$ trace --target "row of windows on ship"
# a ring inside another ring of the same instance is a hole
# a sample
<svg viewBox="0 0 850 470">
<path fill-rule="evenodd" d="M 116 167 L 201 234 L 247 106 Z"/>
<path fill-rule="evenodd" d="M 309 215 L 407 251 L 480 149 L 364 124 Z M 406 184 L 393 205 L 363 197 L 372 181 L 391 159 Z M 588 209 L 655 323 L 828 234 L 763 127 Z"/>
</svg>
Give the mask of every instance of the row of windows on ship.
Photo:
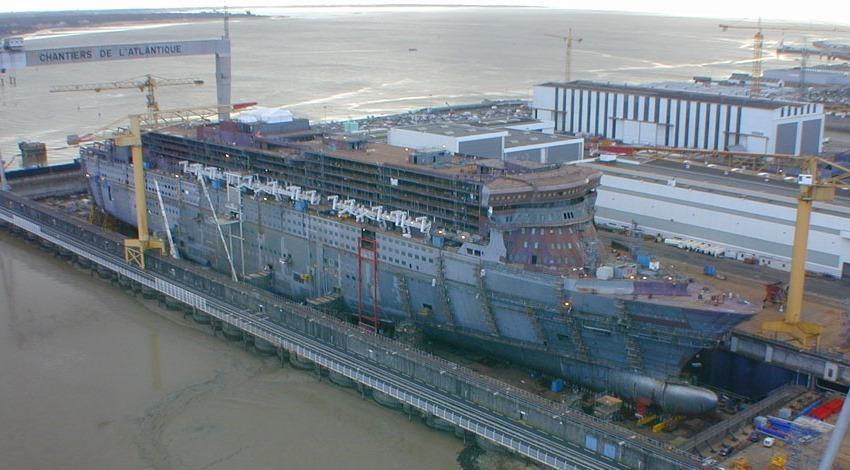
<svg viewBox="0 0 850 470">
<path fill-rule="evenodd" d="M 396 248 L 386 248 L 382 253 L 379 249 L 379 260 L 385 262 L 394 263 L 401 266 L 406 266 L 410 269 L 421 270 L 421 264 L 412 262 L 425 262 L 433 264 L 435 258 L 410 252 Z M 260 249 L 278 257 L 282 260 L 290 256 L 289 254 L 276 249 L 264 243 L 246 239 L 245 243 L 249 249 Z M 352 250 L 353 246 L 327 240 L 322 240 L 331 245 Z M 332 266 L 339 267 L 338 262 L 325 258 L 325 264 Z M 309 252 L 308 259 L 313 260 L 313 253 Z M 411 262 L 406 262 L 405 257 Z"/>
<path fill-rule="evenodd" d="M 562 216 L 564 220 L 570 220 L 576 217 L 572 211 L 562 212 Z M 504 218 L 505 223 L 510 223 L 519 218 L 517 215 L 505 215 Z M 543 218 L 545 222 L 551 222 L 556 217 L 551 214 L 546 214 Z"/>
<path fill-rule="evenodd" d="M 524 235 L 527 234 L 535 235 L 539 233 L 541 235 L 545 235 L 547 228 L 541 228 L 533 227 L 529 228 L 525 227 L 520 228 L 520 233 Z M 552 228 L 548 229 L 549 234 L 556 234 L 563 235 L 565 229 L 561 227 L 557 228 Z M 569 234 L 573 234 L 574 232 L 572 227 L 567 227 L 566 229 Z"/>
</svg>

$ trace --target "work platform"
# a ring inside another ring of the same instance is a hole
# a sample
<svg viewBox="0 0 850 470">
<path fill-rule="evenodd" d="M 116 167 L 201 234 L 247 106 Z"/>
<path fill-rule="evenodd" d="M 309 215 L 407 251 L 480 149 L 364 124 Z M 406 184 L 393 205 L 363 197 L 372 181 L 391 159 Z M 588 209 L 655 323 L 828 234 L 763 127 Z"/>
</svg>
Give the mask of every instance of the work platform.
<svg viewBox="0 0 850 470">
<path fill-rule="evenodd" d="M 733 353 L 763 362 L 771 364 L 815 378 L 850 387 L 850 362 L 846 356 L 802 349 L 788 343 L 736 330 L 731 333 L 727 347 Z"/>
<path fill-rule="evenodd" d="M 544 465 L 555 468 L 615 469 L 628 468 L 655 469 L 687 469 L 701 467 L 699 459 L 692 454 L 667 447 L 663 444 L 487 377 L 385 337 L 365 332 L 311 308 L 240 283 L 193 264 L 150 254 L 144 271 L 127 264 L 123 258 L 123 237 L 67 216 L 37 202 L 6 192 L 0 192 L 0 220 L 50 244 L 60 251 L 94 263 L 99 270 L 181 302 L 253 336 L 344 376 L 372 390 L 386 394 L 428 416 L 437 416 L 457 427 Z"/>
</svg>

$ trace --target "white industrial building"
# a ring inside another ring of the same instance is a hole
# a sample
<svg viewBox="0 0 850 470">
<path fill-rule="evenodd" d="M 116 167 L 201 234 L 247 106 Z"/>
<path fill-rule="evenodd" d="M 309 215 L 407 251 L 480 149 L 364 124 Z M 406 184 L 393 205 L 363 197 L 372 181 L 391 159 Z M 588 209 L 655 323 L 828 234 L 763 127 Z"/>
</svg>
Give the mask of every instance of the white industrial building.
<svg viewBox="0 0 850 470">
<path fill-rule="evenodd" d="M 790 259 L 794 233 L 797 187 L 792 184 L 768 183 L 756 178 L 737 175 L 725 176 L 720 172 L 706 169 L 691 171 L 669 163 L 649 162 L 639 165 L 622 163 L 610 165 L 591 164 L 604 172 L 598 192 L 596 218 L 598 224 L 621 227 L 635 227 L 647 234 L 705 242 L 719 248 L 727 256 L 739 259 L 753 258 L 760 264 L 783 270 L 790 270 Z M 815 203 L 811 219 L 807 261 L 807 270 L 850 279 L 850 196 L 839 191 L 839 198 L 832 203 Z"/>
<path fill-rule="evenodd" d="M 660 87 L 622 85 L 590 81 L 547 82 L 534 87 L 533 108 L 534 119 L 555 121 L 555 132 L 585 135 L 596 135 L 634 145 L 735 151 L 756 153 L 805 154 L 819 154 L 822 148 L 824 115 L 822 104 L 794 102 L 726 95 L 708 88 L 683 90 Z"/>
<path fill-rule="evenodd" d="M 512 161 L 531 161 L 542 164 L 570 162 L 580 160 L 584 157 L 584 140 L 579 137 L 557 134 L 546 134 L 542 132 L 546 127 L 546 123 L 524 123 L 523 128 L 541 129 L 537 131 L 483 127 L 466 124 L 446 123 L 393 128 L 388 132 L 388 144 L 423 151 L 443 150 L 454 153 Z"/>
</svg>

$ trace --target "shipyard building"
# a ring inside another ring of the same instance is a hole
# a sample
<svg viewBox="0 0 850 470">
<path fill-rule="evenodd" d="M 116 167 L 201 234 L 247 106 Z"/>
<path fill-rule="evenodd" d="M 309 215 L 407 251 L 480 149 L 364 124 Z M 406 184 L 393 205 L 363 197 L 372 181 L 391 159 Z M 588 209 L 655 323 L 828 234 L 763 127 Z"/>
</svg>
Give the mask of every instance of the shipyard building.
<svg viewBox="0 0 850 470">
<path fill-rule="evenodd" d="M 797 155 L 820 153 L 823 139 L 824 113 L 822 104 L 796 102 L 726 95 L 706 89 L 673 89 L 660 86 L 635 86 L 589 81 L 546 82 L 534 87 L 533 112 L 536 119 L 554 121 L 556 132 L 584 135 L 596 135 L 634 145 Z"/>
<path fill-rule="evenodd" d="M 569 135 L 545 133 L 545 125 L 538 122 L 515 128 L 504 128 L 484 127 L 467 124 L 445 123 L 393 128 L 389 131 L 388 140 L 389 145 L 423 151 L 445 151 L 457 154 L 510 161 L 525 161 L 544 164 L 564 163 L 583 159 L 584 143 L 582 138 Z"/>
<path fill-rule="evenodd" d="M 767 182 L 755 177 L 733 174 L 728 175 L 706 168 L 686 168 L 678 164 L 633 158 L 629 163 L 601 164 L 595 163 L 588 166 L 604 172 L 598 192 L 596 223 L 613 228 L 636 229 L 646 234 L 682 239 L 683 244 L 692 241 L 710 244 L 717 255 L 754 263 L 785 271 L 790 271 L 798 188 L 794 182 Z M 811 220 L 806 269 L 850 280 L 850 196 L 840 192 L 834 202 L 816 202 Z"/>
</svg>

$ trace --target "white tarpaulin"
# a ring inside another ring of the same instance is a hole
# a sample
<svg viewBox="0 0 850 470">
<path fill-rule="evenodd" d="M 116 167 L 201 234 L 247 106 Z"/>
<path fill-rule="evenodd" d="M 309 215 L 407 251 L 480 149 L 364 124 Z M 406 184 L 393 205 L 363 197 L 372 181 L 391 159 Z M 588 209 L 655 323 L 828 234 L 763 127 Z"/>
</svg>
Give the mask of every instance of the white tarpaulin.
<svg viewBox="0 0 850 470">
<path fill-rule="evenodd" d="M 236 122 L 247 123 L 253 123 L 257 122 L 272 123 L 290 122 L 294 119 L 292 113 L 288 110 L 281 108 L 256 107 L 241 113 L 236 117 Z"/>
</svg>

